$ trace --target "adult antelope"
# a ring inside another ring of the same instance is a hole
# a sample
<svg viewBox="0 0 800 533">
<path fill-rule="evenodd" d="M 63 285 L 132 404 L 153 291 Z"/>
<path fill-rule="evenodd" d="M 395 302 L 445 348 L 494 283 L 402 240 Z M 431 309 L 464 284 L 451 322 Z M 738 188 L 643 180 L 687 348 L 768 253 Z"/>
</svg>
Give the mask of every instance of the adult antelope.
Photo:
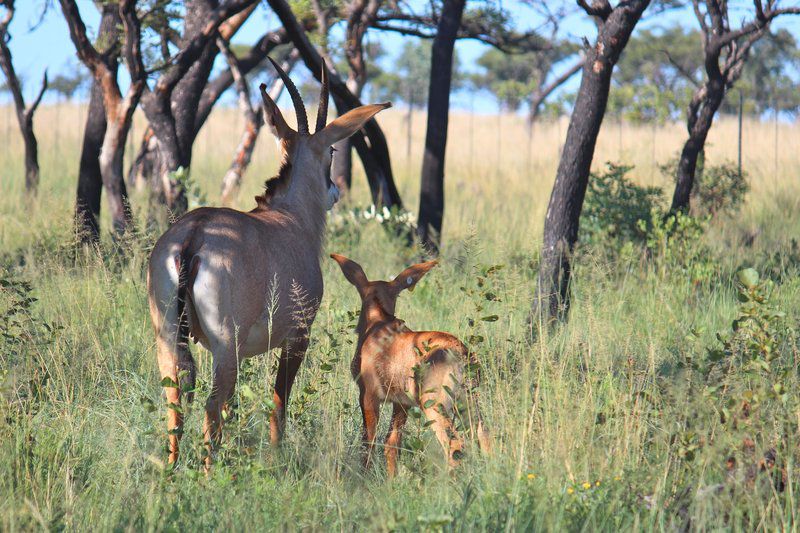
<svg viewBox="0 0 800 533">
<path fill-rule="evenodd" d="M 213 384 L 205 409 L 204 434 L 209 453 L 205 464 L 211 464 L 211 452 L 221 440 L 222 411 L 235 390 L 239 360 L 282 347 L 274 390 L 274 407 L 269 424 L 272 443 L 279 442 L 285 423 L 285 411 L 295 377 L 307 349 L 309 328 L 313 322 L 323 293 L 320 259 L 327 210 L 338 200 L 338 189 L 330 182 L 331 145 L 357 132 L 371 117 L 391 104 L 367 105 L 351 110 L 326 126 L 328 95 L 327 79 L 323 65 L 321 96 L 314 135 L 309 132 L 307 115 L 297 88 L 276 63 L 272 62 L 291 96 L 297 117 L 298 131 L 289 128 L 278 107 L 261 86 L 265 120 L 276 137 L 281 155 L 280 174 L 267 182 L 265 195 L 256 197 L 257 207 L 247 213 L 227 208 L 200 208 L 184 215 L 161 236 L 151 254 L 148 271 L 148 291 L 151 319 L 156 331 L 158 363 L 168 403 L 169 462 L 176 462 L 182 427 L 181 392 L 186 392 L 191 403 L 197 370 L 187 343 L 190 336 L 213 354 Z"/>
</svg>

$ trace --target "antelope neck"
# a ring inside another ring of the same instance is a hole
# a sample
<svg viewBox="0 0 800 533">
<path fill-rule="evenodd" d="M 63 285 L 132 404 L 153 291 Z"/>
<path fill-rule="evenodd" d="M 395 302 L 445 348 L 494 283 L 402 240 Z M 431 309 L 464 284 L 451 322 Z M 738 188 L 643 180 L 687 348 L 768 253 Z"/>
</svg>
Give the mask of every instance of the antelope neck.
<svg viewBox="0 0 800 533">
<path fill-rule="evenodd" d="M 362 308 L 357 329 L 358 337 L 364 337 L 376 327 L 383 324 L 388 323 L 397 319 L 395 316 L 389 313 L 382 307 L 378 301 L 374 301 Z"/>
</svg>

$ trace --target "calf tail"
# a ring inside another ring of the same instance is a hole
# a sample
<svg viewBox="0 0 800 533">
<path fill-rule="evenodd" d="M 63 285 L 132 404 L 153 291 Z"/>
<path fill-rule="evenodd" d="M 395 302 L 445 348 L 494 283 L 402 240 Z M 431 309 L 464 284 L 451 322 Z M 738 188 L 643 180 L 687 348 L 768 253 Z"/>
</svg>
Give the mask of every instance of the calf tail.
<svg viewBox="0 0 800 533">
<path fill-rule="evenodd" d="M 177 344 L 177 365 L 180 390 L 187 393 L 187 402 L 191 404 L 193 402 L 196 383 L 196 365 L 190 350 L 188 341 L 190 333 L 190 327 L 187 307 L 192 285 L 199 265 L 199 259 L 188 252 L 188 242 L 183 245 L 179 254 L 174 257 L 178 273 L 177 304 L 178 325 Z"/>
</svg>

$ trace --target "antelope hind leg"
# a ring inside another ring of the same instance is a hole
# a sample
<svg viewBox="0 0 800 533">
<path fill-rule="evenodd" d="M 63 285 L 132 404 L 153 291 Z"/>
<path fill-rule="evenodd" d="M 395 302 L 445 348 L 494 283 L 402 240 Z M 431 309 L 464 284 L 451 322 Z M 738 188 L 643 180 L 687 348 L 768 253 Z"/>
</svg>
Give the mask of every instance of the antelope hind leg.
<svg viewBox="0 0 800 533">
<path fill-rule="evenodd" d="M 179 386 L 176 349 L 175 344 L 159 336 L 157 340 L 157 359 L 162 380 L 169 378 L 174 385 L 164 387 L 168 409 L 167 416 L 168 444 L 169 454 L 168 461 L 171 465 L 177 461 L 179 454 L 179 444 L 183 429 L 183 415 L 181 403 L 181 393 Z"/>
<path fill-rule="evenodd" d="M 285 418 L 288 402 L 296 375 L 304 358 L 309 343 L 308 330 L 303 330 L 285 341 L 281 351 L 278 370 L 275 383 L 273 399 L 275 406 L 270 416 L 270 437 L 273 445 L 279 444 L 283 436 L 285 425 Z"/>
<path fill-rule="evenodd" d="M 234 392 L 237 380 L 238 368 L 237 354 L 235 350 L 227 350 L 221 353 L 213 353 L 213 381 L 211 393 L 206 403 L 206 412 L 203 430 L 207 453 L 205 464 L 207 469 L 211 466 L 213 459 L 213 454 L 218 448 L 222 438 L 222 413 Z"/>
</svg>

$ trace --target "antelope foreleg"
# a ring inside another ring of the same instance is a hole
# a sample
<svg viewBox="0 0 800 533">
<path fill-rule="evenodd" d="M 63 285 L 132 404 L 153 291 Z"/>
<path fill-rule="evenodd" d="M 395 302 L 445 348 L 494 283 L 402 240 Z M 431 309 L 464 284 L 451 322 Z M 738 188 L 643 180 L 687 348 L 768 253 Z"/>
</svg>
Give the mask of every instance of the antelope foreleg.
<svg viewBox="0 0 800 533">
<path fill-rule="evenodd" d="M 365 389 L 363 384 L 360 384 L 361 390 L 359 399 L 363 420 L 363 436 L 362 436 L 364 459 L 363 459 L 365 468 L 369 468 L 371 461 L 372 451 L 376 441 L 377 435 L 377 430 L 380 414 L 380 404 L 378 400 L 375 396 Z"/>
</svg>

